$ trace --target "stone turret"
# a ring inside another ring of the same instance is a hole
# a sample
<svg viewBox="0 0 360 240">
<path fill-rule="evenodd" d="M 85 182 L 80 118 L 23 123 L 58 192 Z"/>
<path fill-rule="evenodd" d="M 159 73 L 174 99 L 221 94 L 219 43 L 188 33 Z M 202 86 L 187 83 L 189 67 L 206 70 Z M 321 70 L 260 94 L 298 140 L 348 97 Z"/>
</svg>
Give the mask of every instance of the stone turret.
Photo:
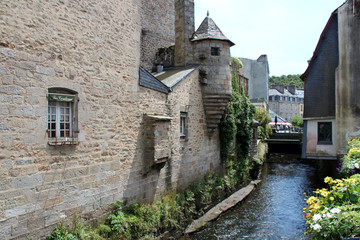
<svg viewBox="0 0 360 240">
<path fill-rule="evenodd" d="M 202 90 L 205 110 L 206 114 L 208 131 L 212 132 L 217 128 L 232 93 L 231 75 L 230 60 L 231 62 L 230 47 L 235 44 L 228 39 L 227 39 L 212 19 L 210 18 L 208 13 L 206 18 L 203 21 L 194 35 L 193 40 L 192 38 L 194 53 L 194 62 L 201 63 L 200 73 L 201 81 L 203 84 Z"/>
<path fill-rule="evenodd" d="M 196 32 L 194 25 L 194 0 L 175 0 L 175 9 L 176 13 L 175 24 L 175 66 L 185 66 L 191 64 L 200 64 L 200 80 L 203 85 L 202 90 L 204 106 L 206 114 L 207 127 L 209 132 L 213 132 L 217 128 L 232 93 L 231 76 L 230 61 L 231 63 L 230 52 L 230 48 L 234 43 L 227 39 L 212 19 L 207 15 Z"/>
</svg>

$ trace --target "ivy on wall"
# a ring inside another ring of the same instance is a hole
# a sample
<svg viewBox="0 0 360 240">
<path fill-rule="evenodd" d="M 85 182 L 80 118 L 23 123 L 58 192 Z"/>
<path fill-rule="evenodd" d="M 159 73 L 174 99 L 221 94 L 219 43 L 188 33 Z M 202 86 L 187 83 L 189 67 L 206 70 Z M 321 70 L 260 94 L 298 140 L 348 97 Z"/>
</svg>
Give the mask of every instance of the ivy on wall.
<svg viewBox="0 0 360 240">
<path fill-rule="evenodd" d="M 252 134 L 252 127 L 251 127 L 253 116 L 255 112 L 255 107 L 245 95 L 244 90 L 239 88 L 239 80 L 237 77 L 235 68 L 233 66 L 232 77 L 232 84 L 233 92 L 230 101 L 227 106 L 220 124 L 221 155 L 221 159 L 226 164 L 227 168 L 233 168 L 238 174 L 236 175 L 242 175 L 242 177 L 246 178 L 246 173 L 248 166 L 248 158 L 250 149 Z"/>
</svg>

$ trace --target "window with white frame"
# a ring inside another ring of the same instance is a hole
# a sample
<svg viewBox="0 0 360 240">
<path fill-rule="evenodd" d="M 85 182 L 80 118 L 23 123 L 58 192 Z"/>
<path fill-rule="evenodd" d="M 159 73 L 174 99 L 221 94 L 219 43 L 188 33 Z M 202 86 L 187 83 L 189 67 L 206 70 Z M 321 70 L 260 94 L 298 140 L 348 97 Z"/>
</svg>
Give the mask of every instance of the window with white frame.
<svg viewBox="0 0 360 240">
<path fill-rule="evenodd" d="M 72 145 L 78 143 L 77 138 L 77 94 L 73 91 L 61 89 L 49 89 L 48 100 L 48 141 L 49 145 Z"/>
<path fill-rule="evenodd" d="M 187 113 L 185 112 L 181 112 L 180 115 L 180 136 L 181 138 L 185 138 L 186 136 L 187 120 Z"/>
</svg>

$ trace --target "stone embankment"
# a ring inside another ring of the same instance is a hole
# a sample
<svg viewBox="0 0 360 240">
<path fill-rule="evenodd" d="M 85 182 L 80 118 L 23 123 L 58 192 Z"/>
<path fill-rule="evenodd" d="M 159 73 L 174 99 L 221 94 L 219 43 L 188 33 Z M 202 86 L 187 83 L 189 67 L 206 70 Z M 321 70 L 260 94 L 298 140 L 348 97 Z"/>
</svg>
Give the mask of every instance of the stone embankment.
<svg viewBox="0 0 360 240">
<path fill-rule="evenodd" d="M 239 190 L 226 199 L 221 202 L 211 209 L 201 217 L 198 219 L 193 221 L 186 229 L 184 233 L 189 234 L 197 231 L 204 227 L 207 223 L 215 219 L 222 213 L 233 207 L 243 200 L 244 198 L 250 194 L 261 181 L 259 180 L 255 180 L 245 187 Z"/>
</svg>

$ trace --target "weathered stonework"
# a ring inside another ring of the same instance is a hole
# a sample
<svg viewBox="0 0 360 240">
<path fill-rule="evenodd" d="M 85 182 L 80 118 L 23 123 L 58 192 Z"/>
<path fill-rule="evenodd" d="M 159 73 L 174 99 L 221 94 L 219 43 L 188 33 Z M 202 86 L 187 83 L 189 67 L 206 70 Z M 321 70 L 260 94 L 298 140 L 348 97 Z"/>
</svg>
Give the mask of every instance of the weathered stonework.
<svg viewBox="0 0 360 240">
<path fill-rule="evenodd" d="M 2 103 L 0 109 L 0 239 L 25 239 L 30 236 L 36 239 L 49 233 L 61 218 L 68 219 L 78 215 L 90 220 L 104 216 L 110 203 L 116 200 L 122 200 L 126 203 L 137 201 L 150 202 L 158 198 L 167 190 L 184 188 L 190 183 L 210 170 L 221 170 L 219 151 L 220 146 L 218 132 L 208 137 L 198 69 L 192 73 L 167 94 L 139 86 L 139 67 L 142 63 L 150 68 L 150 57 L 157 47 L 141 56 L 141 49 L 147 48 L 144 38 L 144 7 L 148 5 L 140 0 L 106 1 L 88 1 L 82 2 L 71 0 L 48 1 L 40 0 L 31 2 L 23 0 L 17 2 L 4 0 L 0 12 L 0 98 Z M 78 94 L 78 144 L 69 146 L 48 146 L 48 88 L 67 88 Z M 145 115 L 165 116 L 169 118 L 167 138 L 169 150 L 167 159 L 162 167 L 148 168 L 145 163 Z M 185 139 L 179 138 L 180 112 L 186 112 L 188 117 L 187 135 Z M 152 12 L 155 18 L 167 14 L 166 21 L 175 16 L 170 12 L 164 13 L 161 7 Z M 172 9 L 172 1 L 159 1 L 167 8 Z M 170 22 L 166 22 L 169 33 L 173 31 Z M 172 42 L 170 36 L 165 43 Z M 162 35 L 172 36 L 165 31 Z M 158 45 L 164 46 L 160 39 Z"/>
<path fill-rule="evenodd" d="M 175 45 L 175 13 L 174 0 L 142 0 L 141 13 L 142 32 L 141 35 L 141 65 L 146 69 L 151 72 L 156 70 L 154 63 L 156 61 L 155 56 L 159 48 L 169 47 Z"/>
</svg>

